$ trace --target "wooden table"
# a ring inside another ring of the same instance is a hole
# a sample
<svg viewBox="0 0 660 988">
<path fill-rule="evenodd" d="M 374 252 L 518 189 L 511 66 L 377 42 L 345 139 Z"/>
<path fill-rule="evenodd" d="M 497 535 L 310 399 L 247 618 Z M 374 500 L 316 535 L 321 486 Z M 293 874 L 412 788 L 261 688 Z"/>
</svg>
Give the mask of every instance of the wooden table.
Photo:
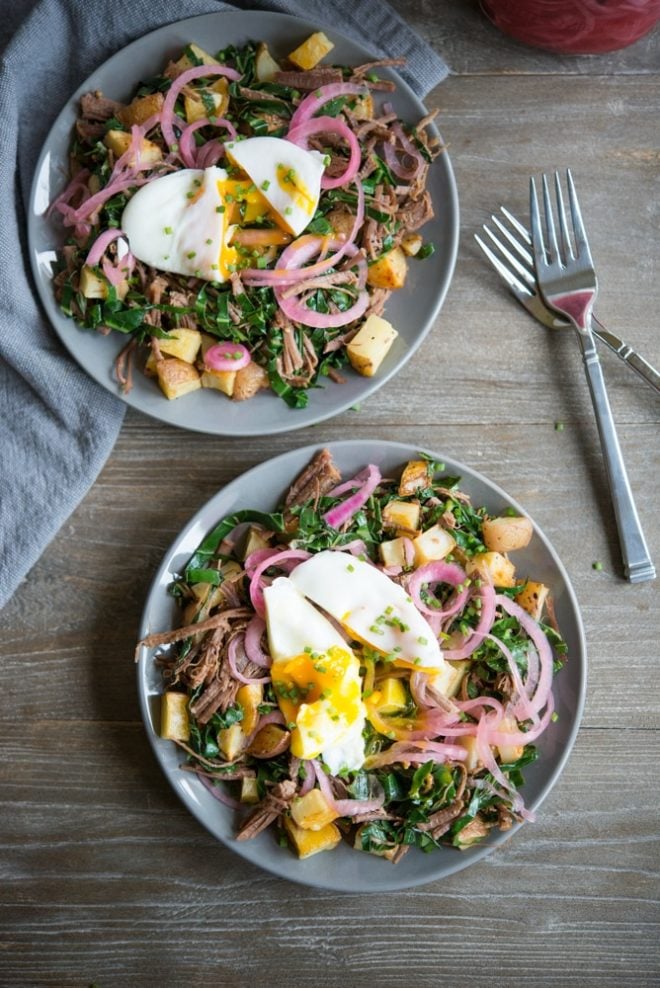
<svg viewBox="0 0 660 988">
<path fill-rule="evenodd" d="M 476 4 L 398 0 L 396 6 L 447 57 L 456 74 L 429 96 L 429 107 L 438 107 L 460 190 L 463 235 L 453 287 L 432 335 L 396 379 L 356 411 L 304 433 L 238 442 L 182 433 L 129 412 L 117 447 L 97 482 L 2 614 L 2 826 L 0 982 L 3 986 L 163 985 L 416 986 L 647 986 L 660 980 L 657 928 L 658 656 L 657 586 L 623 583 L 615 532 L 586 384 L 574 338 L 546 334 L 511 302 L 479 255 L 471 235 L 500 202 L 525 215 L 529 174 L 571 164 L 576 172 L 602 286 L 599 318 L 659 364 L 660 281 L 657 257 L 660 91 L 659 34 L 624 52 L 595 59 L 553 57 L 505 40 L 481 18 Z M 565 773 L 543 807 L 538 820 L 478 865 L 437 884 L 376 898 L 325 893 L 284 883 L 248 866 L 210 837 L 176 799 L 154 761 L 139 717 L 132 654 L 143 599 L 161 555 L 181 526 L 216 490 L 248 467 L 299 444 L 348 436 L 418 442 L 456 457 L 484 472 L 523 503 L 553 541 L 577 589 L 587 629 L 590 667 L 588 697 L 582 729 Z M 615 416 L 645 531 L 660 564 L 657 474 L 657 398 L 614 358 L 603 356 Z"/>
</svg>

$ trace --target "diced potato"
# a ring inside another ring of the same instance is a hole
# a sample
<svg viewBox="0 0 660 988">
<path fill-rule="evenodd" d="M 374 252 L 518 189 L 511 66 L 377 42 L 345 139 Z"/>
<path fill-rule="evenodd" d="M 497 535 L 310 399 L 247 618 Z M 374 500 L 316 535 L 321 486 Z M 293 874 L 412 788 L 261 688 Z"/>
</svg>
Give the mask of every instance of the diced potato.
<svg viewBox="0 0 660 988">
<path fill-rule="evenodd" d="M 259 714 L 258 707 L 263 701 L 263 684 L 253 683 L 255 684 L 245 684 L 238 689 L 236 698 L 243 710 L 243 719 L 241 722 L 242 729 L 246 735 L 250 735 L 256 727 L 259 719 Z"/>
<path fill-rule="evenodd" d="M 399 566 L 403 568 L 407 568 L 407 562 L 404 537 L 399 537 L 379 544 L 379 553 L 382 563 L 386 566 Z"/>
<path fill-rule="evenodd" d="M 210 65 L 214 65 L 219 64 L 215 58 L 196 44 L 192 43 L 187 46 L 187 48 L 201 64 Z M 185 51 L 180 58 L 174 63 L 180 72 L 184 71 L 195 66 L 197 63 L 192 60 Z"/>
<path fill-rule="evenodd" d="M 500 517 L 483 520 L 482 529 L 484 542 L 488 549 L 503 553 L 526 547 L 532 538 L 533 528 L 531 521 L 525 517 L 520 516 L 516 517 Z"/>
<path fill-rule="evenodd" d="M 323 32 L 316 32 L 309 37 L 297 48 L 288 56 L 290 61 L 299 68 L 303 70 L 309 70 L 314 68 L 334 47 L 334 43 L 331 42 Z"/>
<path fill-rule="evenodd" d="M 391 347 L 398 334 L 392 325 L 386 320 L 372 313 L 367 319 L 359 331 L 346 347 L 347 355 L 351 364 L 356 371 L 364 376 L 374 376 Z"/>
<path fill-rule="evenodd" d="M 470 735 L 455 738 L 455 742 L 467 750 L 467 755 L 463 763 L 468 773 L 474 772 L 480 761 L 477 746 L 476 736 Z"/>
<path fill-rule="evenodd" d="M 278 725 L 274 724 L 268 724 L 259 730 L 257 734 L 250 744 L 248 750 L 249 754 L 256 758 L 265 759 L 271 758 L 282 753 L 288 749 L 290 745 L 290 732 Z"/>
<path fill-rule="evenodd" d="M 398 492 L 401 497 L 412 495 L 417 489 L 428 487 L 431 481 L 428 462 L 423 460 L 414 460 L 407 463 L 403 471 L 399 484 Z"/>
<path fill-rule="evenodd" d="M 272 82 L 275 74 L 281 70 L 281 66 L 274 60 L 266 44 L 262 42 L 257 45 L 255 64 L 255 71 L 258 82 Z"/>
<path fill-rule="evenodd" d="M 171 401 L 202 387 L 200 377 L 196 369 L 190 364 L 177 358 L 170 358 L 157 361 L 156 367 L 159 385 L 166 397 Z"/>
<path fill-rule="evenodd" d="M 148 377 L 157 377 L 157 359 L 155 353 L 152 351 L 150 351 L 144 366 L 144 374 Z"/>
<path fill-rule="evenodd" d="M 355 101 L 355 105 L 352 111 L 354 117 L 358 120 L 371 120 L 374 116 L 374 101 L 371 92 L 367 92 L 364 96 L 358 97 Z"/>
<path fill-rule="evenodd" d="M 496 747 L 500 760 L 503 764 L 507 764 L 515 762 L 522 757 L 524 749 L 524 745 L 512 743 L 498 743 Z M 518 725 L 513 717 L 507 716 L 502 719 L 498 731 L 503 734 L 510 733 L 519 733 Z"/>
<path fill-rule="evenodd" d="M 223 757 L 230 762 L 234 761 L 245 749 L 247 742 L 247 736 L 243 730 L 240 723 L 236 723 L 227 728 L 221 729 L 218 733 L 218 744 Z"/>
<path fill-rule="evenodd" d="M 432 561 L 442 560 L 452 551 L 456 544 L 455 540 L 447 530 L 436 524 L 422 533 L 412 541 L 415 548 L 415 566 L 418 567 Z"/>
<path fill-rule="evenodd" d="M 539 621 L 542 615 L 545 602 L 549 594 L 549 587 L 541 583 L 528 581 L 524 589 L 516 596 L 516 600 L 535 620 Z"/>
<path fill-rule="evenodd" d="M 388 503 L 383 510 L 382 515 L 383 525 L 387 528 L 392 528 L 412 533 L 418 531 L 421 509 L 419 502 L 410 502 L 393 500 Z"/>
<path fill-rule="evenodd" d="M 130 104 L 117 112 L 116 116 L 124 126 L 129 127 L 142 124 L 155 114 L 160 113 L 164 103 L 164 95 L 160 92 L 134 98 Z"/>
<path fill-rule="evenodd" d="M 260 390 L 269 387 L 269 382 L 267 373 L 260 365 L 252 361 L 236 373 L 232 398 L 238 401 L 250 399 Z"/>
<path fill-rule="evenodd" d="M 478 814 L 474 819 L 461 830 L 456 837 L 454 843 L 459 849 L 465 849 L 482 840 L 489 833 L 489 828 Z"/>
<path fill-rule="evenodd" d="M 384 254 L 377 260 L 369 265 L 367 281 L 370 286 L 394 290 L 404 287 L 408 269 L 406 256 L 400 247 L 396 247 Z"/>
<path fill-rule="evenodd" d="M 226 395 L 232 397 L 235 385 L 237 371 L 229 371 L 204 370 L 201 376 L 201 383 L 203 388 L 210 388 L 220 391 Z"/>
<path fill-rule="evenodd" d="M 117 130 L 109 130 L 104 137 L 104 144 L 114 153 L 117 158 L 122 156 L 125 152 L 129 150 L 132 138 L 129 132 Z M 145 138 L 142 138 L 140 144 L 140 161 L 147 164 L 154 164 L 158 162 L 162 159 L 162 152 L 159 146 Z"/>
<path fill-rule="evenodd" d="M 386 677 L 378 685 L 377 693 L 372 694 L 371 701 L 377 708 L 379 713 L 385 715 L 392 714 L 406 707 L 407 703 L 407 696 L 405 688 L 401 680 L 395 677 Z"/>
<path fill-rule="evenodd" d="M 296 825 L 304 830 L 319 831 L 337 818 L 339 814 L 329 804 L 319 789 L 312 789 L 305 795 L 294 800 L 291 806 L 291 815 Z"/>
<path fill-rule="evenodd" d="M 247 531 L 239 556 L 240 559 L 244 561 L 251 554 L 256 551 L 265 549 L 270 547 L 270 544 L 262 531 L 257 528 L 250 526 Z"/>
<path fill-rule="evenodd" d="M 452 662 L 446 661 L 442 669 L 437 673 L 431 675 L 430 678 L 432 686 L 445 696 L 449 698 L 455 697 L 458 693 L 463 679 L 470 665 L 470 659 Z"/>
<path fill-rule="evenodd" d="M 342 206 L 339 206 L 334 208 L 327 213 L 325 218 L 330 224 L 336 236 L 340 237 L 342 236 L 349 237 L 354 225 L 355 219 L 354 215 L 347 209 Z"/>
<path fill-rule="evenodd" d="M 188 742 L 190 734 L 190 729 L 188 705 L 188 696 L 184 693 L 169 691 L 163 694 L 161 698 L 161 726 L 160 735 L 162 739 L 177 740 Z"/>
<path fill-rule="evenodd" d="M 179 358 L 179 359 L 191 364 L 195 361 L 196 357 L 201 345 L 201 334 L 198 330 L 185 328 L 178 328 L 170 331 L 168 338 L 159 339 L 158 346 L 162 353 Z"/>
<path fill-rule="evenodd" d="M 260 800 L 257 779 L 252 777 L 244 777 L 241 781 L 241 788 L 240 801 L 249 804 L 257 804 Z"/>
<path fill-rule="evenodd" d="M 191 123 L 209 116 L 221 117 L 225 114 L 229 104 L 228 80 L 224 78 L 205 88 L 206 101 L 199 92 L 184 97 L 184 105 L 187 122 Z M 209 98 L 213 103 L 213 110 L 207 105 Z"/>
<path fill-rule="evenodd" d="M 488 552 L 477 554 L 465 564 L 466 572 L 470 576 L 482 574 L 487 576 L 495 586 L 506 587 L 514 586 L 515 564 L 505 556 L 497 552 Z"/>
<path fill-rule="evenodd" d="M 84 266 L 81 271 L 79 282 L 79 289 L 82 295 L 89 299 L 103 299 L 107 297 L 108 293 L 108 283 L 104 278 L 96 275 L 91 268 Z M 128 291 L 128 281 L 122 280 L 115 288 L 116 295 L 120 300 L 124 299 Z"/>
<path fill-rule="evenodd" d="M 411 232 L 404 235 L 401 241 L 400 247 L 407 256 L 416 256 L 419 252 L 423 244 L 423 238 L 420 234 Z"/>
<path fill-rule="evenodd" d="M 337 826 L 333 823 L 328 824 L 318 831 L 306 830 L 298 826 L 291 817 L 284 817 L 284 827 L 300 859 L 306 858 L 320 852 L 333 849 L 341 840 L 341 834 Z"/>
</svg>

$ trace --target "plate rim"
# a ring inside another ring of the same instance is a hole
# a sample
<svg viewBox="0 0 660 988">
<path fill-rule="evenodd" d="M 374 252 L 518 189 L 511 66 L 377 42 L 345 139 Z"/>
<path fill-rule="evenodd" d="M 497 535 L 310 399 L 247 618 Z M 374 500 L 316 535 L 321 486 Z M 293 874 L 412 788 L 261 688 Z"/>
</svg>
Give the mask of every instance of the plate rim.
<svg viewBox="0 0 660 988">
<path fill-rule="evenodd" d="M 554 788 L 562 774 L 574 747 L 583 717 L 586 698 L 588 663 L 586 633 L 577 595 L 564 564 L 548 537 L 519 502 L 482 473 L 450 455 L 429 449 L 425 446 L 386 440 L 352 439 L 314 443 L 288 450 L 264 461 L 239 474 L 213 494 L 186 523 L 168 547 L 151 582 L 140 620 L 139 641 L 149 633 L 148 619 L 152 598 L 160 589 L 158 585 L 168 570 L 168 562 L 184 537 L 205 515 L 213 502 L 234 485 L 243 484 L 261 470 L 303 454 L 309 459 L 323 447 L 331 450 L 365 448 L 382 447 L 392 452 L 399 451 L 406 457 L 413 451 L 426 453 L 461 470 L 472 479 L 484 484 L 496 495 L 502 498 L 532 521 L 535 536 L 540 538 L 558 571 L 574 614 L 580 656 L 571 655 L 571 662 L 579 662 L 579 675 L 574 716 L 563 748 L 538 797 L 527 806 L 529 810 L 536 811 Z M 361 887 L 348 889 L 333 883 L 290 874 L 275 863 L 255 861 L 241 842 L 226 840 L 211 829 L 202 807 L 188 802 L 177 785 L 174 771 L 170 771 L 163 761 L 162 739 L 150 728 L 150 713 L 145 682 L 148 654 L 143 646 L 136 666 L 137 686 L 142 720 L 154 755 L 169 784 L 183 805 L 212 836 L 230 851 L 257 868 L 283 880 L 310 887 L 348 894 L 374 894 L 411 888 L 442 880 L 484 859 L 505 843 L 523 827 L 525 823 L 516 823 L 506 832 L 499 831 L 486 843 L 456 854 L 456 860 L 438 874 L 429 869 L 429 875 L 411 880 L 393 878 L 375 888 Z"/>
<path fill-rule="evenodd" d="M 34 208 L 39 181 L 54 133 L 64 124 L 73 104 L 88 88 L 90 79 L 154 36 L 188 23 L 206 19 L 228 19 L 257 23 L 265 17 L 307 29 L 315 26 L 304 18 L 276 11 L 219 10 L 195 15 L 166 23 L 140 36 L 119 49 L 95 67 L 67 99 L 52 123 L 38 155 L 25 208 L 27 227 L 27 245 L 31 275 L 42 310 L 49 326 L 67 353 L 84 373 L 129 408 L 134 409 L 154 420 L 187 432 L 225 437 L 243 438 L 283 434 L 325 422 L 347 412 L 355 403 L 367 400 L 400 372 L 429 336 L 443 306 L 454 277 L 460 241 L 460 208 L 457 183 L 449 154 L 446 150 L 436 159 L 444 168 L 448 197 L 443 206 L 453 222 L 446 229 L 448 262 L 441 276 L 440 289 L 424 319 L 424 327 L 390 369 L 381 375 L 365 379 L 360 395 L 338 401 L 330 410 L 320 411 L 303 421 L 295 416 L 296 409 L 292 409 L 291 420 L 269 428 L 267 412 L 258 426 L 237 429 L 235 422 L 222 429 L 223 416 L 191 424 L 174 421 L 157 414 L 158 409 L 144 408 L 114 387 L 112 378 L 105 380 L 82 363 L 75 345 L 76 337 L 60 330 L 51 312 L 59 313 L 49 285 L 45 284 L 39 268 L 36 223 L 39 217 Z M 386 76 L 393 76 L 398 86 L 423 116 L 428 112 L 426 106 L 409 85 L 393 68 L 386 67 L 383 71 Z M 374 56 L 364 44 L 332 28 L 332 34 L 342 41 L 362 49 L 366 57 Z M 84 333 L 71 317 L 66 326 Z M 431 123 L 432 132 L 442 140 L 437 127 Z M 338 384 L 328 381 L 323 384 L 339 388 Z M 282 401 L 274 395 L 273 400 Z"/>
</svg>

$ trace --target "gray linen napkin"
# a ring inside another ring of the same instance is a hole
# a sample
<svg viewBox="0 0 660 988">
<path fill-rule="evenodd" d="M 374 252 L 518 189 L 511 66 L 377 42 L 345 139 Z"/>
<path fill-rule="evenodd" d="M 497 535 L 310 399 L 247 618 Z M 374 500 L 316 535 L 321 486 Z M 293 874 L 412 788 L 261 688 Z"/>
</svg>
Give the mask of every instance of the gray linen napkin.
<svg viewBox="0 0 660 988">
<path fill-rule="evenodd" d="M 64 351 L 38 305 L 28 269 L 24 212 L 38 155 L 52 122 L 74 90 L 103 61 L 132 40 L 168 22 L 232 7 L 272 10 L 299 15 L 322 27 L 333 27 L 365 43 L 378 54 L 407 58 L 406 80 L 422 96 L 447 76 L 447 66 L 401 19 L 387 3 L 376 0 L 280 0 L 228 4 L 211 0 L 131 0 L 15 0 L 0 33 L 0 42 L 19 20 L 21 9 L 27 16 L 5 49 L 0 68 L 0 200 L 5 214 L 0 229 L 0 608 L 95 481 L 116 440 L 126 410 L 122 402 L 91 380 Z"/>
</svg>

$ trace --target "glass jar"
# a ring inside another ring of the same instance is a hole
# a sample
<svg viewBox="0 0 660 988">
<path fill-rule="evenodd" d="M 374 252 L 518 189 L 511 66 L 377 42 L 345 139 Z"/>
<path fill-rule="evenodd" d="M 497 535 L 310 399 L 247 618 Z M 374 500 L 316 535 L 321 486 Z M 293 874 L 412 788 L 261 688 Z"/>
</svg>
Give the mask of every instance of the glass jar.
<svg viewBox="0 0 660 988">
<path fill-rule="evenodd" d="M 593 54 L 617 50 L 635 42 L 660 22 L 660 0 L 481 0 L 482 8 L 491 21 L 504 32 L 526 44 L 563 53 L 578 54 Z"/>
</svg>

